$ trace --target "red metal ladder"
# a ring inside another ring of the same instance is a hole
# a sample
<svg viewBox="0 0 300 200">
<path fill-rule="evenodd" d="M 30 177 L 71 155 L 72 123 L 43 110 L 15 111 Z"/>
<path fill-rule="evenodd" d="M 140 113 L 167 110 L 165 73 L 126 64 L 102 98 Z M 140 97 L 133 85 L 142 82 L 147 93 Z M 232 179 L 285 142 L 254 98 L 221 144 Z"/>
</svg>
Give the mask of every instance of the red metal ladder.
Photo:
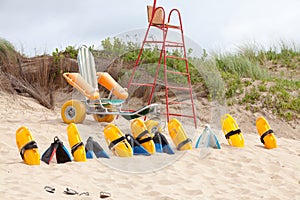
<svg viewBox="0 0 300 200">
<path fill-rule="evenodd" d="M 166 112 L 167 120 L 169 123 L 170 116 L 178 116 L 182 117 L 193 118 L 194 122 L 195 128 L 197 128 L 196 115 L 195 108 L 192 91 L 191 80 L 189 72 L 189 65 L 186 52 L 184 37 L 180 12 L 178 9 L 172 9 L 168 16 L 168 21 L 169 22 L 165 23 L 165 12 L 163 7 L 156 7 L 156 0 L 154 0 L 153 6 L 148 6 L 148 18 L 149 24 L 136 61 L 127 87 L 129 91 L 129 88 L 134 85 L 137 86 L 144 86 L 151 87 L 151 91 L 150 96 L 148 101 L 148 105 L 151 103 L 157 82 L 158 75 L 161 64 L 163 63 L 164 69 L 164 82 L 165 86 L 166 106 Z M 141 59 L 145 44 L 155 44 L 161 45 L 161 49 L 157 67 L 153 83 L 141 83 L 133 82 L 133 78 L 141 60 Z M 169 89 L 184 90 L 189 92 L 190 99 L 191 103 L 181 102 L 169 102 Z M 167 75 L 169 73 L 174 73 L 172 74 L 182 75 L 187 77 L 188 87 L 178 87 L 169 85 Z M 175 113 L 169 113 L 169 104 L 185 104 L 190 105 L 192 110 L 191 115 L 186 115 Z M 167 59 L 176 59 L 184 61 L 185 65 L 185 72 L 172 71 L 167 69 Z M 162 31 L 163 39 L 162 41 L 156 40 L 149 40 L 148 35 L 151 27 L 155 27 Z M 167 35 L 169 29 L 173 29 L 179 31 L 181 35 L 181 42 L 167 41 Z M 166 54 L 168 48 L 181 48 L 183 51 L 183 56 L 181 57 Z M 172 13 L 177 13 L 179 20 L 179 25 L 171 25 L 170 22 Z"/>
</svg>

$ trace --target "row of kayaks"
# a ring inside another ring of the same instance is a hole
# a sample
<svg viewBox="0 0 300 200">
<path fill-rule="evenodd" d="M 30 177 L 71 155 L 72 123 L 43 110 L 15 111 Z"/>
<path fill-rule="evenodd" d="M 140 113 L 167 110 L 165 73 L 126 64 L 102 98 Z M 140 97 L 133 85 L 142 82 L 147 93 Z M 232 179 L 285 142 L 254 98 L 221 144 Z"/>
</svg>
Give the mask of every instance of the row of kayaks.
<svg viewBox="0 0 300 200">
<path fill-rule="evenodd" d="M 71 151 L 71 155 L 58 137 L 54 137 L 54 142 L 50 144 L 50 147 L 40 156 L 37 144 L 28 128 L 24 126 L 20 127 L 16 132 L 16 142 L 22 158 L 27 165 L 39 165 L 41 160 L 48 164 L 49 164 L 56 154 L 56 163 L 63 163 L 71 161 L 73 155 L 74 161 L 83 162 L 95 155 L 97 157 L 109 158 L 109 156 L 100 145 L 91 137 L 88 138 L 85 145 L 82 141 L 80 134 L 75 123 L 70 123 L 67 128 L 68 141 Z M 122 157 L 131 157 L 134 155 L 151 155 L 157 152 L 160 153 L 174 154 L 175 152 L 162 132 L 162 125 L 159 120 L 151 119 L 144 122 L 143 120 L 137 118 L 131 121 L 131 134 L 123 134 L 119 127 L 114 124 L 109 124 L 103 129 L 105 139 L 109 149 L 115 156 Z M 174 118 L 168 124 L 168 128 L 170 136 L 177 150 L 179 151 L 192 149 L 192 141 L 188 137 L 182 125 L 178 120 Z"/>
<path fill-rule="evenodd" d="M 174 151 L 168 141 L 166 137 L 162 133 L 162 129 L 161 122 L 158 120 L 150 119 L 145 122 L 138 118 L 131 121 L 131 130 L 132 134 L 123 134 L 122 132 L 116 125 L 112 124 L 107 125 L 104 129 L 104 136 L 109 148 L 115 156 L 124 157 L 130 157 L 141 154 L 146 155 L 150 155 L 156 152 L 161 153 L 174 154 Z M 169 134 L 177 150 L 181 151 L 186 150 L 192 149 L 192 141 L 188 137 L 181 123 L 177 119 L 173 118 L 168 124 L 168 128 Z"/>
<path fill-rule="evenodd" d="M 49 165 L 55 154 L 57 163 L 63 163 L 71 161 L 73 155 L 74 161 L 83 162 L 94 157 L 94 155 L 98 158 L 110 158 L 100 144 L 91 137 L 87 139 L 86 144 L 83 143 L 79 132 L 75 123 L 70 123 L 67 128 L 68 140 L 71 151 L 71 155 L 59 138 L 55 137 L 49 148 L 40 156 L 37 144 L 34 140 L 32 135 L 27 127 L 21 126 L 16 132 L 16 142 L 21 156 L 25 163 L 31 165 L 39 165 L 41 160 Z M 151 155 L 157 152 L 160 153 L 174 154 L 174 151 L 163 133 L 162 126 L 160 120 L 152 119 L 144 121 L 138 118 L 131 121 L 131 134 L 125 134 L 114 124 L 108 124 L 103 131 L 105 139 L 109 149 L 113 155 L 120 157 L 131 157 L 134 155 Z M 236 147 L 244 147 L 245 143 L 243 134 L 237 123 L 231 115 L 225 114 L 221 119 L 222 130 L 229 145 Z M 173 118 L 168 122 L 168 131 L 174 145 L 179 151 L 192 149 L 192 141 L 187 135 L 182 125 L 177 119 Z M 262 143 L 269 149 L 277 148 L 276 138 L 267 120 L 263 116 L 256 119 L 256 126 Z M 221 147 L 218 141 L 216 134 L 211 130 L 209 126 L 205 126 L 205 128 L 195 144 L 195 148 L 210 147 L 220 149 Z"/>
<path fill-rule="evenodd" d="M 16 132 L 16 142 L 19 149 L 20 154 L 24 162 L 29 165 L 39 165 L 41 160 L 48 164 L 55 158 L 58 164 L 63 163 L 70 162 L 73 160 L 79 162 L 84 162 L 94 157 L 94 155 L 98 158 L 102 157 L 105 158 L 110 158 L 109 156 L 100 145 L 100 144 L 91 137 L 88 138 L 85 145 L 82 140 L 76 125 L 72 123 L 67 126 L 68 141 L 71 150 L 71 154 L 66 148 L 61 140 L 56 136 L 54 137 L 54 141 L 51 143 L 49 148 L 40 156 L 37 144 L 28 128 L 24 126 L 20 127 Z"/>
</svg>

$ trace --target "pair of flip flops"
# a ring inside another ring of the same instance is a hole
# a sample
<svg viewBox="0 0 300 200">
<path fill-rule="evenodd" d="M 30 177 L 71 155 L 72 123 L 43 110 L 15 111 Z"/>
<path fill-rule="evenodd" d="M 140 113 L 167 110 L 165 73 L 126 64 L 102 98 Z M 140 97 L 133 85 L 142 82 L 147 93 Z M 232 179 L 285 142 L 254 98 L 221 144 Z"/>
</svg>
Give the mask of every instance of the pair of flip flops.
<svg viewBox="0 0 300 200">
<path fill-rule="evenodd" d="M 89 196 L 89 192 L 78 193 L 76 190 L 68 188 L 67 187 L 64 191 L 64 194 L 71 195 L 80 195 L 78 196 L 84 195 Z"/>
<path fill-rule="evenodd" d="M 90 195 L 89 192 L 84 192 L 80 193 L 75 190 L 70 188 L 66 188 L 64 191 L 64 194 L 71 195 L 79 195 L 79 196 L 83 195 L 88 196 Z M 111 194 L 107 192 L 100 192 L 100 198 L 102 199 L 107 198 L 111 196 Z M 50 186 L 46 186 L 44 187 L 45 191 L 46 191 L 50 193 L 55 193 L 55 188 Z"/>
<path fill-rule="evenodd" d="M 84 195 L 89 196 L 89 193 L 87 192 L 79 193 L 75 190 L 73 189 L 67 188 L 64 190 L 64 194 L 71 195 L 80 195 L 78 196 Z M 55 193 L 55 188 L 50 186 L 45 186 L 44 189 L 45 191 L 51 193 Z"/>
</svg>

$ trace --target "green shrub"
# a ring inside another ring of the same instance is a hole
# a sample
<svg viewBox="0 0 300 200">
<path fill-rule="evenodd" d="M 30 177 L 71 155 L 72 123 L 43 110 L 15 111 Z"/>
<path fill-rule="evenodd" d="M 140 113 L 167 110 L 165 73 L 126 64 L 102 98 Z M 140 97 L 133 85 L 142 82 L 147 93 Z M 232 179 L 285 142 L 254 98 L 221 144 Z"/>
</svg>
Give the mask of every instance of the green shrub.
<svg viewBox="0 0 300 200">
<path fill-rule="evenodd" d="M 266 85 L 265 85 L 262 84 L 258 86 L 258 90 L 261 92 L 267 92 L 267 88 Z"/>
<path fill-rule="evenodd" d="M 246 103 L 255 104 L 258 100 L 259 102 L 260 94 L 256 89 L 255 87 L 252 87 L 249 92 L 246 92 L 244 98 L 242 100 L 243 103 Z"/>
</svg>

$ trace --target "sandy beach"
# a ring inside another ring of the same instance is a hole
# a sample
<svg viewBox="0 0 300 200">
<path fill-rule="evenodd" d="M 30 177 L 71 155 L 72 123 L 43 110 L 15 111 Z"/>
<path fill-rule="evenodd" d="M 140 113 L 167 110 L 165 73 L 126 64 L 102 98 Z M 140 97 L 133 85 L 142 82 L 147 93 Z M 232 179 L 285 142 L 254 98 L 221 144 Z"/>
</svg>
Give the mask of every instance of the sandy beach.
<svg viewBox="0 0 300 200">
<path fill-rule="evenodd" d="M 299 127 L 291 128 L 292 132 L 277 134 L 278 149 L 266 150 L 261 143 L 252 121 L 245 121 L 241 116 L 239 120 L 241 129 L 245 129 L 244 134 L 246 146 L 242 148 L 235 148 L 228 145 L 222 132 L 216 130 L 222 149 L 195 149 L 184 152 L 175 151 L 175 155 L 161 154 L 157 153 L 151 156 L 135 156 L 131 158 L 118 158 L 109 151 L 104 140 L 103 131 L 105 124 L 96 123 L 89 115 L 83 124 L 77 125 L 84 143 L 89 136 L 93 136 L 101 145 L 110 156 L 110 159 L 98 158 L 91 159 L 84 163 L 78 162 L 71 162 L 63 164 L 57 164 L 54 159 L 49 165 L 43 162 L 38 166 L 29 166 L 23 163 L 18 151 L 15 140 L 15 133 L 18 128 L 23 125 L 28 127 L 37 143 L 41 154 L 47 149 L 55 136 L 59 137 L 70 152 L 66 130 L 67 125 L 63 123 L 60 117 L 60 109 L 57 105 L 54 110 L 49 110 L 41 106 L 34 100 L 28 97 L 16 96 L 0 93 L 0 128 L 1 132 L 0 151 L 0 170 L 1 174 L 0 185 L 0 195 L 2 199 L 100 199 L 99 195 L 101 191 L 112 194 L 108 199 L 238 199 L 300 199 L 299 187 L 300 183 L 300 143 L 298 139 L 293 139 L 299 132 Z M 188 133 L 193 130 L 194 136 L 193 143 L 203 131 L 204 123 L 194 131 L 192 124 L 184 123 Z M 115 121 L 124 133 L 130 131 L 128 122 L 119 119 Z M 63 193 L 66 188 L 71 188 L 80 193 L 88 191 L 89 195 L 67 195 Z M 55 187 L 55 193 L 49 193 L 44 190 L 45 186 Z M 271 119 L 270 124 L 274 125 L 275 135 L 278 127 Z M 169 142 L 175 150 L 174 145 L 170 139 Z"/>
</svg>

